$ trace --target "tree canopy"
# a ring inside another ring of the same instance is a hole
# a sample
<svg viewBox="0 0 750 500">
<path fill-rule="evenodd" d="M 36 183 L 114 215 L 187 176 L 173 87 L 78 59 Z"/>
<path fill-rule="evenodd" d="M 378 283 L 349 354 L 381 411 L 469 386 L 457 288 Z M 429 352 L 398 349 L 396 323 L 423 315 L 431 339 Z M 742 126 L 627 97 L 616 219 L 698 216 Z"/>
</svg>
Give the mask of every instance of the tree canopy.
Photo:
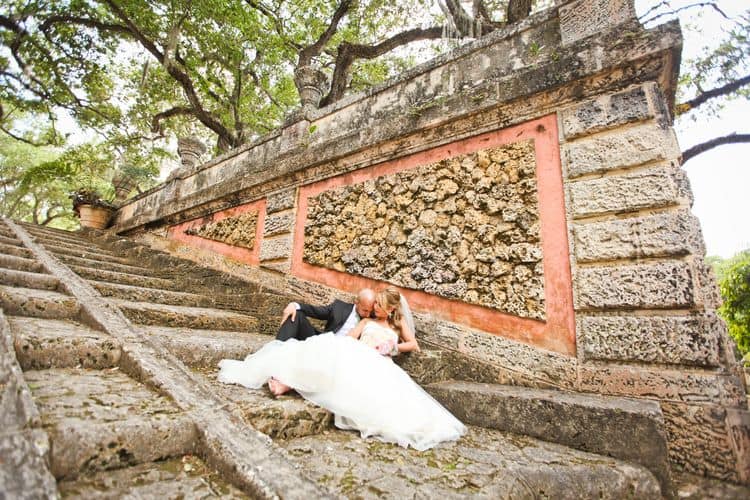
<svg viewBox="0 0 750 500">
<path fill-rule="evenodd" d="M 0 134 L 30 145 L 72 148 L 58 121 L 68 116 L 88 134 L 89 146 L 112 163 L 136 164 L 156 175 L 160 163 L 169 156 L 169 139 L 190 134 L 214 145 L 214 153 L 236 147 L 278 127 L 289 113 L 300 106 L 300 92 L 311 85 L 321 88 L 321 98 L 305 105 L 323 106 L 336 102 L 348 93 L 376 85 L 441 49 L 440 38 L 476 38 L 552 5 L 552 0 L 404 0 L 400 2 L 377 0 L 42 0 L 6 0 L 0 8 Z M 748 97 L 749 10 L 742 19 L 732 21 L 723 43 L 706 51 L 704 57 L 685 62 L 676 114 L 685 116 L 695 109 L 716 111 L 717 97 Z M 667 0 L 657 3 L 640 17 L 644 23 L 657 23 L 676 13 Z M 716 145 L 747 139 L 743 133 L 698 146 L 684 153 L 685 160 Z M 29 119 L 41 124 L 33 134 L 21 132 Z M 717 8 L 717 2 L 700 2 L 702 8 Z"/>
<path fill-rule="evenodd" d="M 727 323 L 729 334 L 735 341 L 741 353 L 746 354 L 750 353 L 750 249 L 746 249 L 729 259 L 714 259 L 713 265 L 716 273 L 723 301 L 719 314 Z"/>
</svg>

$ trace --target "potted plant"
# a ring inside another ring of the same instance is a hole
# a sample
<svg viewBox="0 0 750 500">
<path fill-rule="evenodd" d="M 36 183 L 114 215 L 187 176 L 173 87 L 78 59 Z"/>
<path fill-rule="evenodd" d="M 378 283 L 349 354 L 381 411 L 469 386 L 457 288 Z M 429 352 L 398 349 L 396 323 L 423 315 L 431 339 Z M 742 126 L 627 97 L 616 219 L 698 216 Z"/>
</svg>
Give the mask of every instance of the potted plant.
<svg viewBox="0 0 750 500">
<path fill-rule="evenodd" d="M 105 199 L 96 190 L 85 188 L 81 188 L 70 194 L 70 199 L 72 200 L 74 213 L 79 217 L 81 226 L 97 229 L 105 229 L 108 224 L 115 209 L 114 205 Z"/>
</svg>

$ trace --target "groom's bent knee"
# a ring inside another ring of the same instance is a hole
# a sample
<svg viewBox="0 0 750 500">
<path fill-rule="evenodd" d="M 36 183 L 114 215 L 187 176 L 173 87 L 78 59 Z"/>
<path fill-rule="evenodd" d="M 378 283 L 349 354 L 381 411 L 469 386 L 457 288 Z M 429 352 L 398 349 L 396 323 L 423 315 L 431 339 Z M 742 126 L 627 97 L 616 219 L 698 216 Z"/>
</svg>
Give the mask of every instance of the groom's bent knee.
<svg viewBox="0 0 750 500">
<path fill-rule="evenodd" d="M 304 313 L 297 311 L 295 320 L 293 322 L 289 316 L 282 324 L 276 337 L 277 340 L 285 341 L 293 338 L 299 340 L 303 340 L 313 335 L 317 334 L 317 332 L 311 324 Z"/>
</svg>

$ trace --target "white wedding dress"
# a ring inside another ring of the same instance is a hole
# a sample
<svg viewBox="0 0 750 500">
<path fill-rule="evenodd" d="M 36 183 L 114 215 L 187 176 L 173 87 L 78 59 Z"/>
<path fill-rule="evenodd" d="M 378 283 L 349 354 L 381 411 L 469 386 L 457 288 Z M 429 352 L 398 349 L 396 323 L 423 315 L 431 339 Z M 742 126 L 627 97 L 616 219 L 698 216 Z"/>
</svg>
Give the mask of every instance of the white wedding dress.
<svg viewBox="0 0 750 500">
<path fill-rule="evenodd" d="M 331 411 L 335 416 L 335 425 L 342 429 L 356 429 L 365 437 L 371 436 L 406 447 L 411 446 L 418 450 L 426 450 L 444 441 L 455 440 L 465 433 L 466 427 L 420 387 L 388 357 L 380 355 L 373 347 L 389 340 L 398 340 L 394 330 L 369 321 L 363 330 L 360 341 L 348 337 L 337 337 L 330 333 L 321 334 L 304 340 L 272 341 L 243 361 L 221 360 L 218 381 L 239 384 L 249 388 L 259 388 L 272 377 L 293 388 L 305 398 Z"/>
</svg>

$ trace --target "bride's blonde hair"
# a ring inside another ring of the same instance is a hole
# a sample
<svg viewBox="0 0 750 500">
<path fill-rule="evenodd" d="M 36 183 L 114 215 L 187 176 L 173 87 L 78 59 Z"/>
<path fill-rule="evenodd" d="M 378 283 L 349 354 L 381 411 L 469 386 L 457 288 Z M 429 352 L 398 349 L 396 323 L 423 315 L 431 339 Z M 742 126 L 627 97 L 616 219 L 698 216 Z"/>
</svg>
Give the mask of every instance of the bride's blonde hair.
<svg viewBox="0 0 750 500">
<path fill-rule="evenodd" d="M 389 313 L 387 319 L 389 326 L 394 329 L 400 338 L 402 337 L 401 321 L 402 317 L 400 294 L 398 290 L 394 287 L 389 287 L 382 290 L 377 294 L 376 301 L 383 310 L 387 311 L 393 308 L 393 312 Z"/>
</svg>

